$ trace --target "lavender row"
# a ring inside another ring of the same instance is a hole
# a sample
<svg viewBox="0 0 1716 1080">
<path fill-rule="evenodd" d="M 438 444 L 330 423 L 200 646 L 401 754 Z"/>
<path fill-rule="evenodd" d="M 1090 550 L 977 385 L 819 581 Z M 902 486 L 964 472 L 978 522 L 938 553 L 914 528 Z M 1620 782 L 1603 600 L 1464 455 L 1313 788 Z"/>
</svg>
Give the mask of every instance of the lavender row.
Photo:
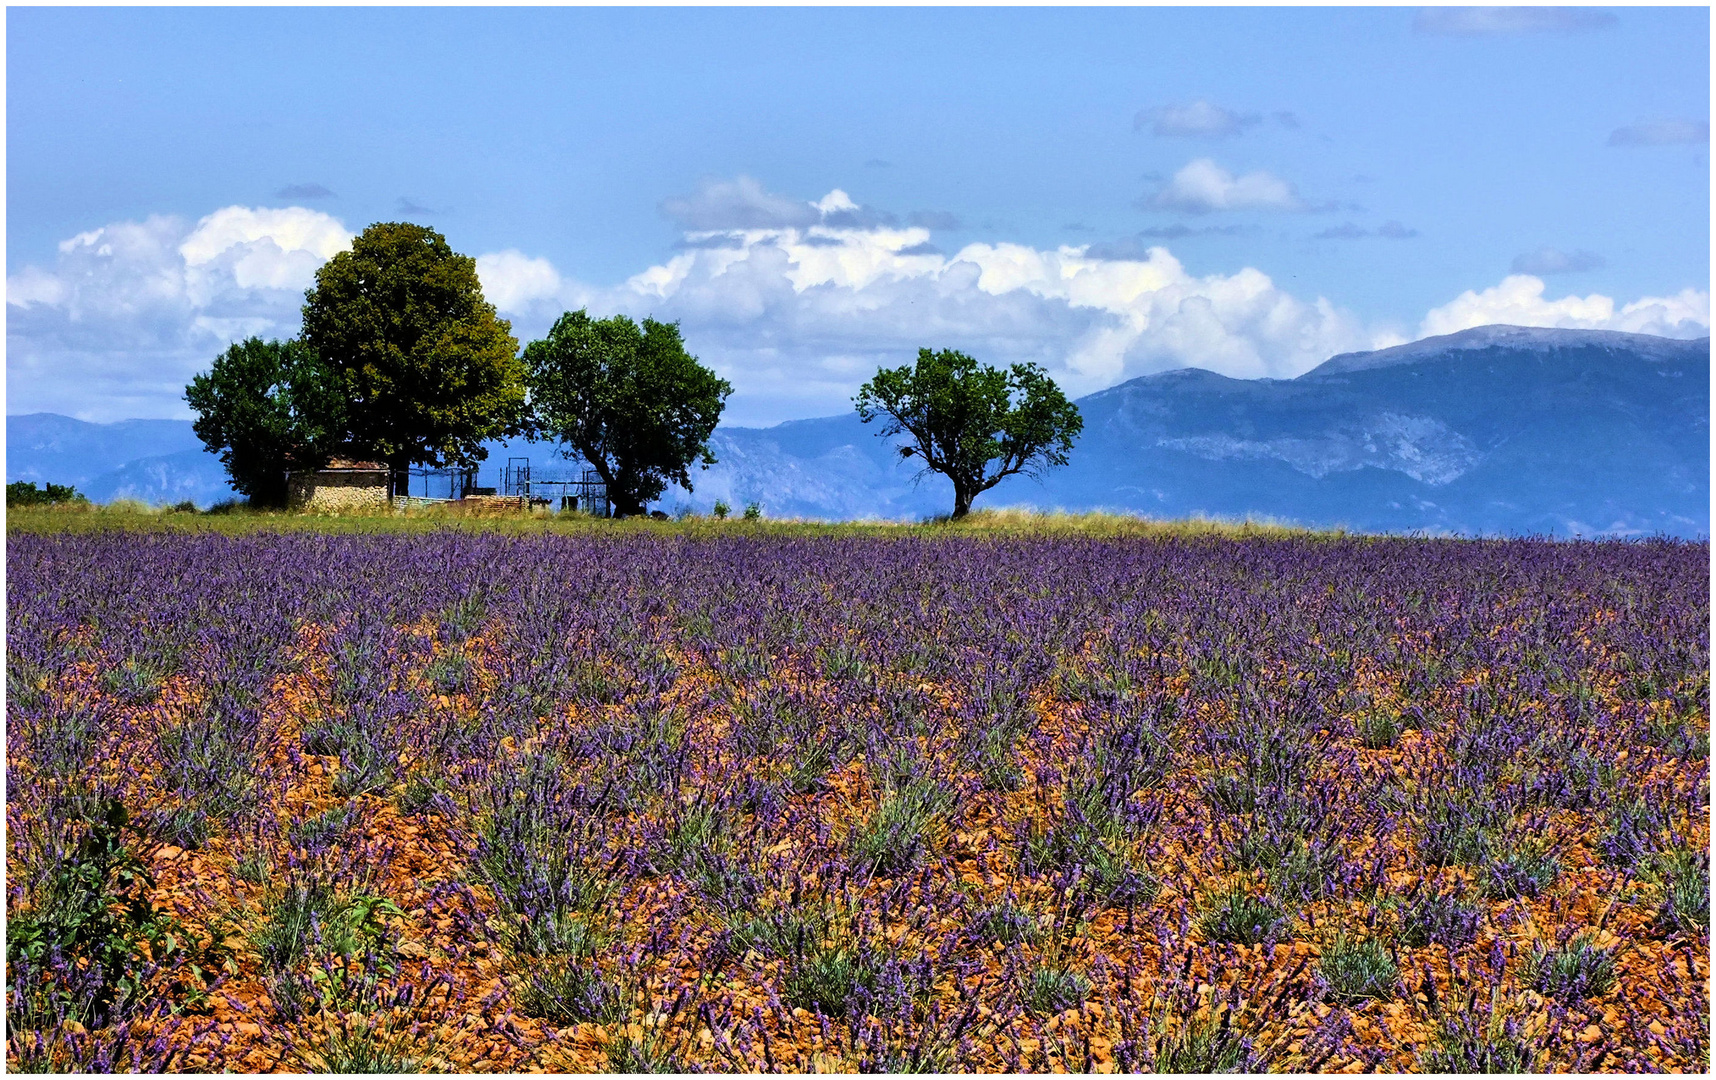
<svg viewBox="0 0 1716 1080">
<path fill-rule="evenodd" d="M 41 911 L 97 835 L 229 852 L 268 903 L 265 934 L 231 960 L 228 987 L 260 979 L 268 1022 L 285 1029 L 398 982 L 409 918 L 379 890 L 389 851 L 361 849 L 380 810 L 445 830 L 453 855 L 439 898 L 508 974 L 495 1008 L 553 1024 L 604 1024 L 614 1068 L 654 1054 L 684 1068 L 807 1068 L 812 1043 L 850 1067 L 1068 1068 L 1095 1063 L 1052 1035 L 1070 1022 L 1101 1033 L 1107 1062 L 1130 1068 L 1376 1064 L 1469 1071 L 1485 1064 L 1639 1067 L 1709 1051 L 1614 977 L 1626 949 L 1708 963 L 1708 550 L 1705 545 L 1367 540 L 1221 541 L 533 538 L 451 532 L 418 536 L 13 536 L 8 550 L 9 898 L 16 910 Z M 51 1026 L 71 1010 L 112 1032 L 142 1016 L 142 993 L 76 984 L 63 928 L 46 927 L 38 981 L 9 991 Z M 1351 1025 L 1394 998 L 1415 1003 L 1431 1034 L 1366 1037 Z M 1645 1009 L 1598 1042 L 1578 1043 L 1575 1013 L 1599 998 Z M 638 1044 L 627 1019 L 666 1011 L 711 1040 Z M 1599 892 L 1639 909 L 1618 945 L 1579 905 Z M 1288 1040 L 1264 1022 L 1269 994 L 1324 1010 Z M 329 809 L 305 810 L 295 776 L 314 759 Z M 316 964 L 363 972 L 334 1001 Z M 1494 988 L 1548 1003 L 1496 1016 Z M 741 990 L 683 981 L 684 970 L 732 973 Z M 1314 942 L 1319 963 L 1301 972 L 1289 962 L 1294 942 Z M 822 1018 L 810 1036 L 794 1009 Z"/>
</svg>

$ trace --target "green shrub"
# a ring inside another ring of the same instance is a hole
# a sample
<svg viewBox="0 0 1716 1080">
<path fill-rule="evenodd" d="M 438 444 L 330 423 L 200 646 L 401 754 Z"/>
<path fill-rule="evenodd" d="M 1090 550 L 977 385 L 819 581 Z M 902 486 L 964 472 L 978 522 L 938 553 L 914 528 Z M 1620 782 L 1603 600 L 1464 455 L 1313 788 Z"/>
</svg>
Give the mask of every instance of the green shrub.
<svg viewBox="0 0 1716 1080">
<path fill-rule="evenodd" d="M 611 1021 L 618 1019 L 623 1010 L 623 995 L 591 959 L 557 955 L 532 964 L 515 996 L 521 1014 L 562 1026 L 581 1021 Z"/>
<path fill-rule="evenodd" d="M 382 916 L 404 917 L 400 909 L 384 897 L 366 894 L 347 894 L 324 882 L 299 881 L 276 891 L 265 902 L 262 926 L 253 934 L 253 943 L 261 954 L 266 968 L 276 972 L 287 971 L 317 951 L 345 959 L 374 951 L 388 934 Z"/>
<path fill-rule="evenodd" d="M 9 987 L 14 995 L 7 1011 L 8 1029 L 34 1030 L 63 1018 L 74 1019 L 88 1027 L 105 1026 L 142 1003 L 144 973 L 151 964 L 162 964 L 181 951 L 171 921 L 156 914 L 149 900 L 154 880 L 123 839 L 130 822 L 124 805 L 114 798 L 101 801 L 70 857 L 57 864 L 26 907 L 11 909 L 5 933 Z"/>
<path fill-rule="evenodd" d="M 1033 968 L 1027 977 L 1022 994 L 1025 1008 L 1034 1015 L 1043 1016 L 1054 1015 L 1081 1004 L 1090 992 L 1091 983 L 1083 974 L 1069 967 L 1055 963 L 1046 963 Z"/>
<path fill-rule="evenodd" d="M 1406 725 L 1400 714 L 1388 709 L 1368 709 L 1357 719 L 1356 726 L 1360 741 L 1364 748 L 1372 750 L 1388 749 L 1396 745 Z"/>
<path fill-rule="evenodd" d="M 1479 889 L 1488 898 L 1536 897 L 1558 877 L 1561 869 L 1560 860 L 1540 840 L 1526 840 L 1494 853 L 1480 876 Z"/>
<path fill-rule="evenodd" d="M 1252 896 L 1243 884 L 1236 884 L 1207 895 L 1198 912 L 1197 928 L 1208 941 L 1253 945 L 1275 936 L 1287 926 L 1288 920 L 1283 910 L 1267 897 Z"/>
<path fill-rule="evenodd" d="M 1225 1022 L 1226 1015 L 1219 1016 L 1213 1010 L 1180 1017 L 1178 1022 L 1171 1024 L 1165 1014 L 1158 1019 L 1154 1039 L 1152 1071 L 1161 1074 L 1225 1074 L 1244 1071 L 1250 1052 L 1245 1040 L 1233 1026 Z"/>
<path fill-rule="evenodd" d="M 1611 989 L 1615 982 L 1615 957 L 1612 950 L 1595 947 L 1595 934 L 1588 931 L 1577 935 L 1561 946 L 1552 950 L 1538 944 L 1527 958 L 1525 972 L 1526 982 L 1541 993 L 1567 1001 L 1573 1001 L 1599 996 Z"/>
<path fill-rule="evenodd" d="M 7 507 L 51 506 L 71 503 L 87 505 L 89 501 L 71 486 L 47 483 L 39 490 L 34 482 L 18 481 L 6 485 Z"/>
<path fill-rule="evenodd" d="M 1690 934 L 1708 934 L 1710 909 L 1708 853 L 1700 851 L 1677 850 L 1665 853 L 1655 861 L 1652 873 L 1662 881 L 1664 895 L 1658 911 L 1657 925 L 1666 931 Z"/>
<path fill-rule="evenodd" d="M 883 793 L 874 812 L 853 836 L 853 864 L 873 873 L 892 875 L 910 868 L 927 849 L 933 829 L 945 816 L 953 802 L 953 793 L 933 779 L 912 779 Z"/>
<path fill-rule="evenodd" d="M 1350 1005 L 1366 999 L 1388 1000 L 1396 994 L 1399 980 L 1398 965 L 1381 942 L 1373 938 L 1352 939 L 1338 933 L 1335 941 L 1323 951 L 1318 967 L 1318 973 L 1327 985 L 1329 996 Z"/>
</svg>

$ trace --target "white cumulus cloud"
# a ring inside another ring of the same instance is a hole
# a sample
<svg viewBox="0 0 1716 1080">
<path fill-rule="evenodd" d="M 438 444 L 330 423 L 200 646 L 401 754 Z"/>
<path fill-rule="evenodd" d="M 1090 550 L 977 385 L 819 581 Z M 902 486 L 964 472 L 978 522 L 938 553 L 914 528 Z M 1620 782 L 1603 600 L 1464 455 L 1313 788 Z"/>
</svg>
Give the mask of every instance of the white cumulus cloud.
<svg viewBox="0 0 1716 1080">
<path fill-rule="evenodd" d="M 959 348 L 987 363 L 1036 362 L 1076 396 L 1157 371 L 1193 365 L 1237 377 L 1293 377 L 1335 354 L 1402 343 L 1394 328 L 1365 322 L 1327 297 L 1295 297 L 1257 267 L 1197 276 L 1145 233 L 1124 245 L 1084 244 L 1046 248 L 996 241 L 937 247 L 924 223 L 903 223 L 837 189 L 818 200 L 793 200 L 735 180 L 709 183 L 676 252 L 614 285 L 588 284 L 542 255 L 511 248 L 478 255 L 477 270 L 487 296 L 509 318 L 522 342 L 541 335 L 561 312 L 578 308 L 679 322 L 690 350 L 735 384 L 725 420 L 754 424 L 846 411 L 853 393 L 880 366 L 909 362 L 920 347 Z M 228 207 L 195 222 L 163 216 L 102 226 L 70 237 L 47 265 L 27 265 L 8 278 L 8 392 L 11 412 L 56 411 L 95 420 L 182 414 L 183 385 L 231 342 L 253 334 L 283 337 L 297 333 L 302 296 L 317 266 L 350 242 L 341 222 L 312 210 Z M 1622 303 L 1601 295 L 1546 299 L 1541 278 L 1517 274 L 1486 290 L 1467 292 L 1424 316 L 1420 334 L 1433 335 L 1489 323 L 1617 329 L 1684 337 L 1708 333 L 1709 294 L 1695 289 Z"/>
<path fill-rule="evenodd" d="M 560 299 L 564 283 L 550 261 L 544 258 L 531 258 L 513 248 L 499 252 L 479 256 L 476 261 L 476 269 L 485 298 L 502 311 L 524 312 L 540 301 Z"/>
<path fill-rule="evenodd" d="M 1072 395 L 1086 393 L 1138 375 L 1181 366 L 1201 366 L 1239 377 L 1297 375 L 1337 352 L 1393 344 L 1397 337 L 1372 330 L 1326 299 L 1300 300 L 1251 267 L 1232 274 L 1191 275 L 1165 247 L 1142 249 L 1123 257 L 1085 245 L 1043 249 L 1013 243 L 975 243 L 945 254 L 929 242 L 929 229 L 895 224 L 845 225 L 830 222 L 887 220 L 838 190 L 813 203 L 818 224 L 692 231 L 676 254 L 609 289 L 580 284 L 540 260 L 511 251 L 477 260 L 485 280 L 535 283 L 489 294 L 526 339 L 541 332 L 561 310 L 578 307 L 679 321 L 693 351 L 736 385 L 727 421 L 754 424 L 845 410 L 858 385 L 881 365 L 908 362 L 920 346 L 960 348 L 989 363 L 1036 362 L 1045 366 Z"/>
<path fill-rule="evenodd" d="M 350 244 L 351 234 L 336 218 L 305 208 L 260 209 L 232 205 L 192 223 L 174 216 L 156 215 L 139 222 L 117 222 L 61 241 L 52 266 L 27 265 L 7 279 L 8 408 L 15 412 L 50 410 L 98 420 L 183 413 L 179 400 L 185 383 L 231 342 L 253 334 L 283 337 L 297 333 L 303 294 L 319 265 Z"/>
<path fill-rule="evenodd" d="M 1265 171 L 1255 171 L 1237 177 L 1209 158 L 1199 158 L 1186 164 L 1158 191 L 1143 201 L 1150 208 L 1198 214 L 1220 211 L 1247 210 L 1274 210 L 1295 211 L 1308 209 L 1291 184 Z"/>
<path fill-rule="evenodd" d="M 1594 293 L 1584 297 L 1572 295 L 1553 300 L 1545 298 L 1545 281 L 1532 275 L 1517 274 L 1506 277 L 1498 285 L 1481 291 L 1470 290 L 1427 314 L 1419 330 L 1422 337 L 1442 335 L 1489 324 L 1609 330 L 1682 338 L 1702 337 L 1709 333 L 1709 293 L 1689 287 L 1670 297 L 1647 297 L 1618 306 L 1611 297 Z"/>
</svg>

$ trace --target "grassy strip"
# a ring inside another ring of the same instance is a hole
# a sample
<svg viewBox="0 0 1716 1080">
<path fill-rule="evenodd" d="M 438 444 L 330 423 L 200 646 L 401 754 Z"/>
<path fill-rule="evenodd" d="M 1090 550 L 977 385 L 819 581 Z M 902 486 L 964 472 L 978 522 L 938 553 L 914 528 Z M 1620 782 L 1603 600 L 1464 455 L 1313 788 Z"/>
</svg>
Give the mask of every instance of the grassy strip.
<svg viewBox="0 0 1716 1080">
<path fill-rule="evenodd" d="M 724 519 L 696 514 L 666 521 L 638 518 L 611 521 L 578 513 L 472 514 L 449 507 L 416 508 L 392 513 L 306 514 L 233 508 L 210 512 L 153 508 L 127 499 L 106 505 L 12 508 L 7 511 L 8 531 L 38 533 L 100 531 L 114 529 L 167 532 L 245 534 L 258 532 L 381 533 L 409 534 L 442 529 L 463 529 L 525 535 L 545 533 L 679 536 L 697 540 L 719 536 L 818 537 L 981 537 L 1060 536 L 1090 538 L 1191 539 L 1198 538 L 1333 539 L 1351 536 L 1345 529 L 1317 530 L 1260 519 L 1236 521 L 1203 518 L 1163 520 L 1100 512 L 1039 512 L 1027 509 L 977 510 L 958 523 L 940 519 L 909 523 L 880 521 L 826 522 L 790 519 Z"/>
</svg>

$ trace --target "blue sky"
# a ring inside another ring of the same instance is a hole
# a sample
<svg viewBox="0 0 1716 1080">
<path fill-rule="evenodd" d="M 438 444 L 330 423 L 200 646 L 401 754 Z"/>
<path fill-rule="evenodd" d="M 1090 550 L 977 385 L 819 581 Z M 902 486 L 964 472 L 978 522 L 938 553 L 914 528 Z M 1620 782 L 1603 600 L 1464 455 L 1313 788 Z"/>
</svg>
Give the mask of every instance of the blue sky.
<svg viewBox="0 0 1716 1080">
<path fill-rule="evenodd" d="M 570 307 L 679 320 L 690 348 L 736 384 L 727 420 L 756 424 L 837 412 L 878 364 L 906 362 L 920 345 L 961 348 L 991 362 L 1038 361 L 1075 394 L 1166 368 L 1196 365 L 1238 376 L 1294 376 L 1333 354 L 1496 321 L 1704 336 L 1709 320 L 1708 9 L 280 9 L 14 8 L 7 11 L 8 414 L 47 410 L 96 419 L 188 416 L 179 392 L 231 339 L 292 334 L 313 269 L 371 221 L 414 220 L 440 229 L 457 250 L 477 257 L 486 290 L 524 342 Z"/>
</svg>

